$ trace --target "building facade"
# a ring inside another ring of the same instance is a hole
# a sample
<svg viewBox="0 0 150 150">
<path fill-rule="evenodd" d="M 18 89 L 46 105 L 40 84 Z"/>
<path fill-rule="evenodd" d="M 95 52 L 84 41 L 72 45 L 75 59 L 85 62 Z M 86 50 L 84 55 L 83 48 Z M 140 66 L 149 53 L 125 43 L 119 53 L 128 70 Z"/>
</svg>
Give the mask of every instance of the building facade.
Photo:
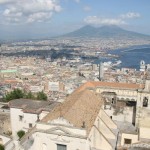
<svg viewBox="0 0 150 150">
<path fill-rule="evenodd" d="M 150 111 L 150 105 L 149 101 L 150 97 L 150 81 L 147 80 L 144 85 L 138 84 L 115 83 L 103 82 L 88 82 L 76 89 L 73 93 L 69 95 L 63 103 L 59 105 L 54 105 L 53 109 L 49 112 L 44 109 L 48 107 L 44 105 L 32 106 L 29 102 L 25 103 L 18 104 L 18 100 L 10 102 L 12 127 L 13 133 L 13 137 L 18 130 L 25 129 L 28 131 L 24 137 L 19 141 L 15 143 L 16 150 L 47 150 L 49 149 L 58 150 L 115 150 L 121 148 L 131 148 L 132 145 L 138 145 L 138 143 L 150 141 L 150 121 L 149 117 Z M 23 125 L 20 124 L 23 120 Z M 21 122 L 20 120 L 22 118 Z"/>
<path fill-rule="evenodd" d="M 40 121 L 36 124 L 35 128 L 31 129 L 29 133 L 24 136 L 18 146 L 19 149 L 24 150 L 28 149 L 29 150 L 46 150 L 50 149 L 57 150 L 113 150 L 117 147 L 117 135 L 118 131 L 117 126 L 104 111 L 102 108 L 103 103 L 103 99 L 98 96 L 95 92 L 88 90 L 84 90 L 80 92 L 76 91 L 69 96 L 68 96 L 64 103 L 63 103 L 57 107 Z"/>
<path fill-rule="evenodd" d="M 18 100 L 14 100 L 10 102 L 9 101 L 10 111 L 11 127 L 12 131 L 12 135 L 14 139 L 18 139 L 17 132 L 21 130 L 27 132 L 35 126 L 37 122 L 38 122 L 50 112 L 58 103 L 54 103 L 41 101 L 32 100 L 22 99 L 16 99 Z"/>
</svg>

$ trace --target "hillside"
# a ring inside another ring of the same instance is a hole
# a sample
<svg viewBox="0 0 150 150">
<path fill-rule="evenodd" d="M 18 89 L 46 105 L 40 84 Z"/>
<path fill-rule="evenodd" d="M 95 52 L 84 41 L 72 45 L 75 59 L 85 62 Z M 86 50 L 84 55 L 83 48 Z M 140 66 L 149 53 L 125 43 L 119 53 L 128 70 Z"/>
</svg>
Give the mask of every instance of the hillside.
<svg viewBox="0 0 150 150">
<path fill-rule="evenodd" d="M 88 25 L 86 26 L 85 26 L 77 30 L 64 35 L 62 36 L 65 37 L 85 37 L 102 38 L 149 38 L 150 40 L 150 36 L 134 32 L 125 30 L 119 27 L 114 25 L 98 27 L 98 28 Z"/>
</svg>

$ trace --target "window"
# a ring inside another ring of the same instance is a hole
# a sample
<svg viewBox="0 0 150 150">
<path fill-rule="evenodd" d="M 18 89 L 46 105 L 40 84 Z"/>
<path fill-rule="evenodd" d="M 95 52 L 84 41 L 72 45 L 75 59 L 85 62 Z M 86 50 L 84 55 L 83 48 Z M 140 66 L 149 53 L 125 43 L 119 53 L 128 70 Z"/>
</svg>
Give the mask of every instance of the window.
<svg viewBox="0 0 150 150">
<path fill-rule="evenodd" d="M 114 98 L 112 98 L 112 104 L 114 104 Z"/>
<path fill-rule="evenodd" d="M 148 98 L 146 97 L 144 97 L 143 102 L 143 107 L 148 107 Z"/>
<path fill-rule="evenodd" d="M 67 150 L 67 146 L 66 145 L 58 144 L 57 145 L 57 150 Z"/>
<path fill-rule="evenodd" d="M 30 122 L 29 124 L 29 128 L 32 128 L 32 124 Z"/>
<path fill-rule="evenodd" d="M 124 139 L 124 144 L 131 144 L 132 142 L 132 140 L 130 139 Z"/>
<path fill-rule="evenodd" d="M 19 121 L 22 121 L 23 120 L 23 116 L 19 115 Z"/>
</svg>

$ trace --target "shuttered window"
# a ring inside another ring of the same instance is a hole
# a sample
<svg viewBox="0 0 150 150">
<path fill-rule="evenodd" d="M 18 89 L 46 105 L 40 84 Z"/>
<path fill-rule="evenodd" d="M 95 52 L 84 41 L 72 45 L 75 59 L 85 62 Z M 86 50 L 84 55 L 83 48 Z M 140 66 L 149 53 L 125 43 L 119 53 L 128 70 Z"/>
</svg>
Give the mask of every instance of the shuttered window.
<svg viewBox="0 0 150 150">
<path fill-rule="evenodd" d="M 65 145 L 57 144 L 57 150 L 67 150 L 67 146 Z"/>
</svg>

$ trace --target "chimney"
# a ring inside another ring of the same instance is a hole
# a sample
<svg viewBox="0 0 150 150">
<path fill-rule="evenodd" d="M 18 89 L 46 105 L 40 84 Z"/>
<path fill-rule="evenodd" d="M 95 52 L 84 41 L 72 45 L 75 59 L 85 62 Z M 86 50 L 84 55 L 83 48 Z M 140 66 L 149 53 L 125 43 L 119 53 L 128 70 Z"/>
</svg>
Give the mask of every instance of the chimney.
<svg viewBox="0 0 150 150">
<path fill-rule="evenodd" d="M 80 127 L 85 128 L 86 127 L 85 124 L 84 120 L 83 123 L 84 124 Z"/>
</svg>

